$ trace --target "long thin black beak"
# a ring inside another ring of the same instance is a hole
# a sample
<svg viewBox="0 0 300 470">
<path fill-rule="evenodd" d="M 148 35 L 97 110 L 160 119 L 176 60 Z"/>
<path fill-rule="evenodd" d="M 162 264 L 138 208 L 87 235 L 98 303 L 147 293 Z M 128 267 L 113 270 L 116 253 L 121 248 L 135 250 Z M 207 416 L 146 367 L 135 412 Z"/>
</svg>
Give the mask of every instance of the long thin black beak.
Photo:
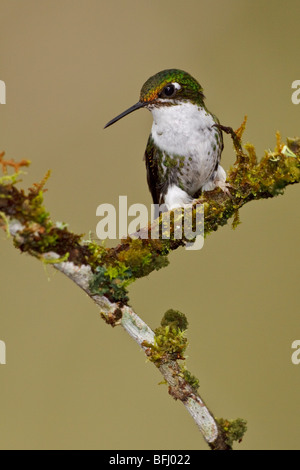
<svg viewBox="0 0 300 470">
<path fill-rule="evenodd" d="M 125 116 L 140 108 L 144 107 L 148 103 L 144 102 L 138 102 L 129 108 L 125 111 L 116 117 L 114 118 L 105 125 L 104 129 L 110 126 Z"/>
</svg>

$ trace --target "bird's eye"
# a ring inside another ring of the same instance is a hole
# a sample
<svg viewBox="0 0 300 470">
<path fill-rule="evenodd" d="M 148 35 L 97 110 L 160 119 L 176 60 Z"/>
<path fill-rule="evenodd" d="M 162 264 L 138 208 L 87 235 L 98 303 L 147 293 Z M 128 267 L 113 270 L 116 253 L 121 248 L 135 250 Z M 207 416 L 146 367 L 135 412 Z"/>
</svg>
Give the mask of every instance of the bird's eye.
<svg viewBox="0 0 300 470">
<path fill-rule="evenodd" d="M 177 90 L 173 84 L 167 84 L 163 89 L 161 95 L 162 97 L 166 97 L 171 98 L 175 96 Z"/>
</svg>

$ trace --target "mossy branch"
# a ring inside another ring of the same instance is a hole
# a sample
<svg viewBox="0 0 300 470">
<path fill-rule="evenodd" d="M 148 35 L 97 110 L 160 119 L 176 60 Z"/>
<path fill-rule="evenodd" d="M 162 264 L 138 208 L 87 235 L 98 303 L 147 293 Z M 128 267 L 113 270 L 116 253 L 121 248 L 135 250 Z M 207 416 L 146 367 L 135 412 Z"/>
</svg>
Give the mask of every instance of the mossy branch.
<svg viewBox="0 0 300 470">
<path fill-rule="evenodd" d="M 49 176 L 48 172 L 40 184 L 34 184 L 27 192 L 16 188 L 21 172 L 21 168 L 30 164 L 25 159 L 18 163 L 13 160 L 4 160 L 4 153 L 0 153 L 0 159 L 3 175 L 0 179 L 0 226 L 12 237 L 14 245 L 23 252 L 27 252 L 44 262 L 50 263 L 80 286 L 97 304 L 105 321 L 113 326 L 120 325 L 131 335 L 161 372 L 169 386 L 169 393 L 176 399 L 181 401 L 193 417 L 209 446 L 213 449 L 231 449 L 234 440 L 240 440 L 245 430 L 245 422 L 241 420 L 232 421 L 215 418 L 197 392 L 198 381 L 186 368 L 183 363 L 186 344 L 185 332 L 187 324 L 183 315 L 173 311 L 167 312 L 160 327 L 153 332 L 135 313 L 128 303 L 127 287 L 131 282 L 167 265 L 169 252 L 188 242 L 184 237 L 179 240 L 174 237 L 174 224 L 179 221 L 174 216 L 169 239 L 153 239 L 144 237 L 156 228 L 150 225 L 139 232 L 141 238 L 135 239 L 130 236 L 113 249 L 106 248 L 71 232 L 65 224 L 53 222 L 43 205 L 44 186 Z M 282 143 L 278 132 L 275 151 L 268 150 L 258 163 L 253 144 L 242 145 L 241 138 L 245 123 L 235 133 L 232 129 L 220 126 L 223 131 L 232 135 L 236 157 L 236 162 L 229 172 L 227 181 L 230 186 L 230 195 L 218 189 L 201 195 L 198 202 L 204 204 L 205 228 L 205 236 L 232 220 L 235 227 L 239 222 L 238 211 L 244 204 L 258 199 L 274 197 L 282 193 L 287 186 L 300 182 L 300 139 L 289 139 L 286 145 Z M 16 172 L 9 176 L 7 168 L 13 168 Z M 162 224 L 161 217 L 155 224 Z"/>
</svg>

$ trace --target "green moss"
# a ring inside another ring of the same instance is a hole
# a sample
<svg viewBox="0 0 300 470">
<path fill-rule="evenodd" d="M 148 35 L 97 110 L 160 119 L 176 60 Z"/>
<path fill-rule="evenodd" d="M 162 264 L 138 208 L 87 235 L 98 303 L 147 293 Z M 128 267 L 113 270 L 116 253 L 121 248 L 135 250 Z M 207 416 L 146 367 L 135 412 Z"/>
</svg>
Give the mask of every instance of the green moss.
<svg viewBox="0 0 300 470">
<path fill-rule="evenodd" d="M 87 263 L 90 265 L 93 270 L 95 270 L 99 265 L 103 264 L 103 261 L 106 255 L 108 250 L 103 246 L 96 243 L 92 241 L 85 241 L 85 244 L 88 252 L 86 258 Z"/>
<path fill-rule="evenodd" d="M 185 336 L 185 331 L 187 327 L 187 319 L 183 313 L 170 309 L 165 313 L 161 322 L 161 326 L 155 329 L 155 335 L 153 344 L 145 342 L 144 346 L 148 346 L 148 356 L 151 361 L 155 363 L 158 368 L 163 363 L 172 360 L 183 360 L 185 351 L 187 346 L 187 339 Z"/>
<path fill-rule="evenodd" d="M 183 366 L 182 368 L 183 370 L 183 376 L 186 381 L 187 382 L 188 382 L 195 392 L 196 394 L 199 387 L 199 380 L 189 371 Z"/>
<path fill-rule="evenodd" d="M 235 229 L 236 229 L 241 222 L 240 221 L 239 212 L 237 209 L 234 214 L 234 218 L 232 224 L 232 228 Z"/>
<path fill-rule="evenodd" d="M 226 437 L 226 442 L 231 448 L 235 441 L 240 442 L 241 442 L 244 435 L 247 430 L 247 423 L 245 420 L 238 418 L 235 420 L 228 420 L 221 418 L 216 418 L 216 421 L 224 433 Z"/>
<path fill-rule="evenodd" d="M 23 172 L 20 172 L 9 175 L 6 174 L 0 177 L 0 185 L 2 186 L 9 185 L 13 185 L 17 183 L 19 181 L 20 175 Z"/>
<path fill-rule="evenodd" d="M 23 253 L 28 251 L 37 256 L 51 251 L 55 252 L 63 257 L 69 252 L 69 260 L 79 265 L 83 264 L 86 257 L 84 248 L 79 245 L 82 236 L 74 234 L 66 229 L 61 229 L 49 223 L 46 224 L 46 227 L 34 222 L 27 222 L 23 230 L 19 232 L 15 238 L 14 236 L 14 243 Z"/>
<path fill-rule="evenodd" d="M 175 328 L 167 326 L 165 327 L 160 327 L 155 330 L 154 344 L 145 344 L 152 351 L 148 355 L 151 361 L 155 363 L 159 367 L 163 363 L 172 360 L 184 359 L 183 355 L 185 350 L 187 346 L 187 340 L 183 332 Z"/>
<path fill-rule="evenodd" d="M 161 326 L 165 327 L 166 326 L 174 327 L 182 331 L 183 331 L 187 330 L 188 326 L 188 322 L 186 316 L 181 312 L 176 310 L 170 309 L 166 311 L 161 321 Z"/>
<path fill-rule="evenodd" d="M 43 205 L 44 198 L 42 189 L 36 195 L 30 198 L 28 205 L 24 203 L 23 208 L 24 215 L 28 216 L 29 211 L 30 215 L 34 221 L 42 225 L 52 226 L 52 222 L 50 220 L 50 216 Z"/>
<path fill-rule="evenodd" d="M 119 266 L 124 265 L 130 269 L 134 277 L 138 278 L 146 276 L 154 270 L 158 270 L 168 265 L 168 258 L 163 254 L 158 252 L 157 248 L 161 249 L 162 245 L 160 241 L 153 240 L 149 239 L 150 240 L 133 239 L 125 250 L 120 251 L 116 256 Z"/>
<path fill-rule="evenodd" d="M 170 219 L 170 234 L 162 217 L 158 222 L 161 236 L 165 235 L 169 238 L 159 240 L 147 238 L 132 239 L 128 238 L 115 248 L 108 249 L 93 242 L 83 243 L 81 235 L 74 234 L 64 225 L 53 224 L 44 206 L 44 184 L 49 176 L 48 172 L 41 183 L 33 185 L 26 193 L 15 186 L 19 173 L 10 176 L 6 173 L 0 180 L 0 213 L 2 213 L 3 227 L 7 226 L 7 220 L 16 219 L 24 226 L 24 230 L 15 237 L 15 244 L 23 251 L 28 251 L 37 255 L 53 250 L 62 258 L 69 252 L 69 260 L 78 265 L 89 264 L 98 277 L 92 287 L 98 292 L 106 292 L 114 299 L 128 299 L 126 286 L 135 279 L 149 275 L 152 271 L 160 269 L 168 265 L 167 257 L 170 251 L 184 245 L 184 240 L 174 238 L 174 225 L 180 222 L 181 214 Z M 258 162 L 253 144 L 247 144 L 242 148 L 240 137 L 245 124 L 236 132 L 229 130 L 232 136 L 238 161 L 228 173 L 231 197 L 218 189 L 206 192 L 200 196 L 198 202 L 204 204 L 205 236 L 224 225 L 233 217 L 233 227 L 237 226 L 239 222 L 238 210 L 246 203 L 252 200 L 273 197 L 282 193 L 286 186 L 300 181 L 300 139 L 288 139 L 288 147 L 281 143 L 279 133 L 277 137 L 277 145 L 274 151 L 267 150 L 262 160 Z M 18 169 L 22 165 L 11 161 L 1 161 L 5 168 L 11 166 Z M 182 161 L 175 158 L 179 169 Z M 105 273 L 97 270 L 101 266 L 105 268 Z M 148 231 L 149 226 L 141 230 Z M 175 163 L 171 160 L 170 167 Z"/>
<path fill-rule="evenodd" d="M 9 224 L 9 220 L 4 212 L 0 212 L 0 227 L 4 226 L 5 231 L 8 238 L 10 237 Z M 2 223 L 1 221 L 2 218 Z"/>
<path fill-rule="evenodd" d="M 164 315 L 161 321 L 161 326 L 153 331 L 155 332 L 154 343 L 143 342 L 143 346 L 147 347 L 146 353 L 150 360 L 159 368 L 163 363 L 171 361 L 182 361 L 185 359 L 184 354 L 188 344 L 185 332 L 188 326 L 188 322 L 186 317 L 183 313 L 173 309 L 169 309 Z M 191 386 L 195 393 L 196 393 L 199 386 L 199 380 L 187 370 L 183 362 L 180 366 L 180 376 Z"/>
<path fill-rule="evenodd" d="M 92 294 L 104 295 L 109 298 L 113 302 L 119 302 L 126 303 L 129 299 L 127 295 L 129 293 L 126 289 L 129 283 L 133 281 L 132 272 L 129 268 L 123 265 L 118 267 L 108 266 L 109 267 L 101 266 L 97 267 L 94 274 L 89 286 Z"/>
<path fill-rule="evenodd" d="M 167 265 L 168 261 L 166 255 L 158 252 L 158 246 L 161 250 L 161 242 L 156 240 L 146 240 L 146 244 L 141 239 L 129 239 L 122 241 L 122 244 L 115 251 L 106 249 L 94 243 L 88 243 L 87 247 L 90 253 L 88 261 L 92 266 L 95 272 L 92 280 L 90 284 L 90 289 L 93 294 L 106 295 L 110 300 L 115 302 L 119 301 L 125 303 L 128 301 L 128 295 L 127 286 L 136 279 L 147 275 L 154 270 L 157 270 Z"/>
<path fill-rule="evenodd" d="M 18 220 L 23 224 L 27 222 L 40 224 L 47 228 L 52 225 L 48 213 L 43 205 L 43 190 L 36 192 L 31 189 L 26 195 L 24 191 L 19 191 L 12 185 L 0 185 L 0 206 L 1 210 L 11 217 L 13 217 Z"/>
</svg>

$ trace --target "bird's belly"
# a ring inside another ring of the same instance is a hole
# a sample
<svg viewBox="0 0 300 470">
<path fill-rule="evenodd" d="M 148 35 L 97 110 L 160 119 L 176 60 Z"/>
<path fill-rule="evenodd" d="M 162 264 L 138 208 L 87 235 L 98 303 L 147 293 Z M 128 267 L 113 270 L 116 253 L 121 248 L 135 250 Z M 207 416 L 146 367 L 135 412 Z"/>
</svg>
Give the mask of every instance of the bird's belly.
<svg viewBox="0 0 300 470">
<path fill-rule="evenodd" d="M 152 110 L 154 120 L 151 132 L 155 145 L 159 148 L 162 154 L 162 163 L 163 179 L 168 180 L 168 183 L 177 185 L 186 192 L 191 195 L 197 191 L 211 179 L 221 154 L 221 137 L 218 129 L 214 127 L 215 121 L 210 113 L 205 109 L 189 103 L 180 105 L 160 108 Z"/>
<path fill-rule="evenodd" d="M 181 170 L 178 175 L 178 182 L 187 193 L 191 195 L 195 194 L 198 190 L 210 180 L 215 169 L 217 160 L 217 154 L 215 157 L 209 156 L 206 154 L 199 153 L 198 155 L 191 157 L 185 159 L 184 164 Z"/>
<path fill-rule="evenodd" d="M 175 184 L 192 196 L 204 185 L 211 179 L 220 155 L 220 147 L 214 132 L 207 129 L 195 138 L 186 138 L 184 142 L 182 138 L 178 139 L 174 138 L 171 145 L 166 145 L 166 142 L 162 143 L 163 148 L 169 148 L 163 151 L 162 165 L 165 177 L 168 179 L 170 184 Z"/>
</svg>

